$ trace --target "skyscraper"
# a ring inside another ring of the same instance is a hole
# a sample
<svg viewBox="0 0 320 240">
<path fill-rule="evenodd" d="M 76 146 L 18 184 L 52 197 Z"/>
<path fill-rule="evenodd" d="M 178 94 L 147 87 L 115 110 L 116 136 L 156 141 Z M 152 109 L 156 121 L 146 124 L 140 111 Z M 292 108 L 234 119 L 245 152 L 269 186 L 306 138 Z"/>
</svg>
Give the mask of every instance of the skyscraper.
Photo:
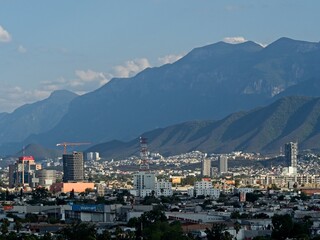
<svg viewBox="0 0 320 240">
<path fill-rule="evenodd" d="M 289 173 L 294 174 L 297 172 L 297 162 L 298 146 L 297 142 L 290 142 L 285 144 L 285 157 L 286 163 L 289 169 Z"/>
<path fill-rule="evenodd" d="M 40 164 L 36 164 L 34 159 L 33 156 L 21 156 L 15 163 L 11 165 L 9 165 L 9 186 L 12 187 L 23 186 L 27 186 L 34 187 L 35 183 L 33 180 L 35 171 L 41 169 L 41 165 Z"/>
<path fill-rule="evenodd" d="M 209 159 L 203 158 L 202 161 L 202 174 L 203 178 L 204 176 L 211 177 L 211 159 Z"/>
<path fill-rule="evenodd" d="M 80 182 L 84 180 L 84 168 L 83 157 L 83 153 L 79 152 L 74 152 L 71 154 L 63 154 L 63 171 L 64 173 L 63 178 L 63 182 Z"/>
<path fill-rule="evenodd" d="M 226 155 L 220 155 L 219 158 L 219 172 L 220 174 L 225 173 L 229 172 L 228 171 L 228 159 Z"/>
</svg>

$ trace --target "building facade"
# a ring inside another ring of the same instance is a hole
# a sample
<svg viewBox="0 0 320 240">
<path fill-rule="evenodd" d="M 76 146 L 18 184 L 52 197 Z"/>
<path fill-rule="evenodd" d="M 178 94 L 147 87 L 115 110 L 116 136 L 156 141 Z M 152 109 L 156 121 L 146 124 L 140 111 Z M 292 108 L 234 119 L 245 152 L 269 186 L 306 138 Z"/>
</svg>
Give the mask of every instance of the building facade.
<svg viewBox="0 0 320 240">
<path fill-rule="evenodd" d="M 133 189 L 129 191 L 135 196 L 142 197 L 149 196 L 153 194 L 156 196 L 170 196 L 173 194 L 172 187 L 172 183 L 164 180 L 158 181 L 156 176 L 155 173 L 148 172 L 144 171 L 141 171 L 133 175 Z"/>
<path fill-rule="evenodd" d="M 189 188 L 188 191 L 188 195 L 197 197 L 198 196 L 209 196 L 216 199 L 219 198 L 220 194 L 220 190 L 218 189 L 213 188 L 212 183 L 211 181 L 196 181 L 193 188 Z"/>
<path fill-rule="evenodd" d="M 209 159 L 203 158 L 202 161 L 202 174 L 203 178 L 204 176 L 211 177 L 211 159 Z"/>
<path fill-rule="evenodd" d="M 92 161 L 100 160 L 100 157 L 99 152 L 88 152 L 86 155 L 86 159 L 90 161 L 94 160 Z"/>
<path fill-rule="evenodd" d="M 84 170 L 83 153 L 79 152 L 74 152 L 71 154 L 64 154 L 63 157 L 63 171 L 64 175 L 63 176 L 63 182 L 80 182 L 84 181 Z"/>
<path fill-rule="evenodd" d="M 43 169 L 36 171 L 35 175 L 38 180 L 38 182 L 39 186 L 43 187 L 48 188 L 53 184 L 56 183 L 56 170 L 52 170 Z"/>
<path fill-rule="evenodd" d="M 297 174 L 297 160 L 298 150 L 298 146 L 297 142 L 290 142 L 285 144 L 285 158 L 288 169 L 288 173 L 291 174 Z"/>
<path fill-rule="evenodd" d="M 10 187 L 23 187 L 25 186 L 34 187 L 37 182 L 35 176 L 35 174 L 36 170 L 40 170 L 41 169 L 41 165 L 40 164 L 36 164 L 34 159 L 33 156 L 21 156 L 16 162 L 16 163 L 9 166 L 9 183 Z"/>
<path fill-rule="evenodd" d="M 219 158 L 219 174 L 227 173 L 228 171 L 228 157 L 225 155 L 220 155 Z"/>
</svg>

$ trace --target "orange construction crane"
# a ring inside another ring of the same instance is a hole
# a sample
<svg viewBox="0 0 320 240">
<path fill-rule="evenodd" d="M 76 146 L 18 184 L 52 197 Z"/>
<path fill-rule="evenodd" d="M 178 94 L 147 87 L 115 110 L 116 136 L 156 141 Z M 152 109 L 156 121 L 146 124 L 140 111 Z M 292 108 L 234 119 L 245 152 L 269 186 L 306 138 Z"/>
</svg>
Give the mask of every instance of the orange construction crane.
<svg viewBox="0 0 320 240">
<path fill-rule="evenodd" d="M 63 142 L 61 143 L 56 144 L 56 146 L 63 146 L 64 150 L 64 154 L 68 153 L 67 152 L 67 146 L 74 146 L 87 145 L 92 143 L 84 142 Z"/>
</svg>

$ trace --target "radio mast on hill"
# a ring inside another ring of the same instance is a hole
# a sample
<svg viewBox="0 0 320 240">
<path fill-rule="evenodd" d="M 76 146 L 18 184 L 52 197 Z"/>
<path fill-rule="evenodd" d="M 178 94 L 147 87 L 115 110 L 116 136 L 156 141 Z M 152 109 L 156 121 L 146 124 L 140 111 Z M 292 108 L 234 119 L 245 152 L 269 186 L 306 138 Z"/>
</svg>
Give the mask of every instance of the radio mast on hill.
<svg viewBox="0 0 320 240">
<path fill-rule="evenodd" d="M 145 171 L 149 170 L 149 165 L 148 161 L 149 159 L 148 157 L 149 153 L 147 147 L 147 138 L 141 137 L 140 138 L 140 158 L 141 156 L 140 169 L 141 171 Z"/>
</svg>

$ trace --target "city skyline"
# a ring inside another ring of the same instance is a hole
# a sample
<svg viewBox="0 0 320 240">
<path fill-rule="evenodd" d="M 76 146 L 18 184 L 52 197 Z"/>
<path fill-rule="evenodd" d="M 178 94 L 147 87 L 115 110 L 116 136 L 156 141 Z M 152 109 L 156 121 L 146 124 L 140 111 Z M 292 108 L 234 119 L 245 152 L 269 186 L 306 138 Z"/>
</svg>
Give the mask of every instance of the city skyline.
<svg viewBox="0 0 320 240">
<path fill-rule="evenodd" d="M 1 59 L 0 80 L 2 84 L 0 102 L 0 112 L 9 112 L 26 103 L 31 103 L 46 98 L 53 90 L 66 89 L 81 94 L 92 91 L 107 83 L 112 77 L 129 77 L 146 68 L 173 62 L 183 56 L 194 48 L 223 40 L 234 43 L 250 40 L 266 45 L 283 36 L 295 39 L 318 42 L 320 38 L 315 30 L 320 17 L 317 12 L 320 3 L 311 0 L 307 3 L 300 1 L 263 1 L 259 2 L 251 1 L 204 1 L 200 4 L 195 1 L 164 1 L 156 0 L 133 2 L 125 1 L 114 3 L 107 1 L 79 2 L 69 1 L 61 6 L 60 2 L 32 2 L 0 1 L 0 43 Z"/>
</svg>

